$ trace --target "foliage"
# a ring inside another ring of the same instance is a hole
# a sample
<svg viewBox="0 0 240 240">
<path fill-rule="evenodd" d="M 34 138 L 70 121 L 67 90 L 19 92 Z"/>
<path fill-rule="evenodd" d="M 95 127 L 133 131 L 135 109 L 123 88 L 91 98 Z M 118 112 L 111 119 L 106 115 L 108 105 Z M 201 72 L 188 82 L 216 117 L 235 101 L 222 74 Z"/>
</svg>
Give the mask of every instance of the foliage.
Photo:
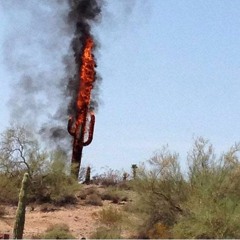
<svg viewBox="0 0 240 240">
<path fill-rule="evenodd" d="M 123 181 L 123 173 L 121 171 L 110 169 L 107 168 L 105 172 L 99 175 L 95 175 L 93 178 L 93 183 L 98 184 L 100 184 L 107 187 L 110 186 L 115 186 L 119 183 Z"/>
<path fill-rule="evenodd" d="M 110 206 L 110 207 L 102 209 L 98 214 L 98 220 L 100 223 L 105 225 L 109 227 L 111 226 L 115 226 L 121 223 L 122 222 L 124 217 L 122 212 L 119 210 L 115 208 Z"/>
<path fill-rule="evenodd" d="M 74 203 L 76 201 L 75 192 L 79 189 L 79 185 L 69 174 L 67 163 L 67 157 L 66 153 L 59 149 L 51 152 L 47 152 L 41 149 L 37 140 L 33 133 L 21 126 L 15 126 L 9 128 L 1 134 L 0 143 L 0 181 L 0 189 L 1 191 L 0 202 L 16 203 L 18 190 L 20 186 L 19 182 L 23 176 L 24 172 L 28 172 L 30 177 L 29 194 L 29 201 L 48 202 L 52 202 L 56 204 Z"/>
<path fill-rule="evenodd" d="M 198 138 L 195 142 L 193 148 L 188 155 L 189 169 L 187 178 L 184 178 L 179 166 L 177 154 L 173 154 L 164 148 L 150 159 L 149 166 L 143 165 L 139 168 L 137 177 L 133 182 L 133 186 L 138 195 L 138 200 L 134 207 L 136 213 L 143 219 L 139 227 L 139 236 L 152 238 L 240 238 L 239 222 L 240 220 L 240 185 L 237 183 L 240 176 L 240 165 L 239 161 L 240 145 L 236 144 L 228 152 L 217 158 L 211 144 L 202 138 Z"/>
<path fill-rule="evenodd" d="M 134 189 L 139 194 L 139 198 L 135 207 L 138 212 L 144 220 L 139 228 L 144 235 L 156 224 L 160 222 L 166 226 L 169 227 L 174 225 L 179 214 L 182 214 L 183 210 L 181 204 L 185 201 L 188 194 L 186 183 L 180 170 L 179 162 L 177 161 L 178 155 L 169 151 L 165 146 L 160 152 L 155 153 L 153 157 L 149 161 L 150 166 L 149 170 L 145 165 L 139 166 L 137 178 L 133 182 Z"/>
<path fill-rule="evenodd" d="M 110 229 L 106 227 L 102 226 L 100 227 L 98 227 L 94 233 L 90 236 L 90 239 L 121 239 L 121 230 L 118 228 L 112 228 Z"/>
<path fill-rule="evenodd" d="M 100 196 L 100 194 L 96 187 L 88 187 L 90 188 L 86 188 L 80 189 L 82 190 L 78 193 L 78 197 L 83 200 L 85 200 L 88 195 L 95 194 L 99 196 Z"/>
<path fill-rule="evenodd" d="M 38 179 L 39 180 L 35 182 L 34 195 L 38 201 L 50 201 L 57 204 L 73 203 L 76 202 L 75 192 L 79 189 L 79 185 L 71 176 L 66 174 L 66 155 L 61 151 L 56 151 L 51 154 L 48 168 L 46 170 L 44 175 L 40 175 Z"/>
<path fill-rule="evenodd" d="M 18 190 L 20 186 L 18 179 L 19 178 L 10 177 L 2 173 L 0 173 L 0 192 L 1 190 L 0 198 L 0 202 L 6 204 L 15 204 L 15 206 L 18 202 Z"/>
<path fill-rule="evenodd" d="M 239 204 L 240 200 L 240 187 L 238 183 L 238 180 L 240 176 L 240 167 L 238 154 L 240 150 L 240 145 L 236 145 L 233 147 L 219 159 L 216 159 L 211 146 L 201 138 L 200 141 L 196 142 L 193 151 L 189 157 L 191 161 L 190 168 L 190 176 L 191 194 L 184 206 L 188 213 L 180 217 L 177 224 L 173 227 L 173 232 L 176 237 L 183 238 L 239 238 L 240 236 L 239 224 L 240 218 L 240 208 Z"/>
<path fill-rule="evenodd" d="M 168 239 L 172 238 L 170 229 L 168 229 L 170 228 L 161 223 L 157 223 L 155 224 L 154 224 L 152 228 L 148 231 L 147 236 L 151 239 Z"/>
<path fill-rule="evenodd" d="M 126 201 L 128 200 L 128 196 L 126 192 L 127 191 L 120 190 L 119 191 L 117 186 L 117 188 L 115 187 L 108 187 L 101 195 L 102 200 L 109 200 L 113 202 L 111 203 L 118 203 L 122 201 Z"/>
<path fill-rule="evenodd" d="M 120 239 L 121 237 L 121 233 L 122 231 L 121 226 L 125 218 L 124 214 L 119 210 L 110 206 L 110 207 L 102 209 L 102 210 L 98 212 L 97 216 L 98 218 L 98 222 L 101 226 L 92 234 L 91 238 L 96 239 Z"/>
<path fill-rule="evenodd" d="M 57 224 L 50 226 L 46 231 L 41 237 L 43 239 L 75 239 L 75 238 L 70 232 L 68 225 L 64 224 Z"/>
</svg>

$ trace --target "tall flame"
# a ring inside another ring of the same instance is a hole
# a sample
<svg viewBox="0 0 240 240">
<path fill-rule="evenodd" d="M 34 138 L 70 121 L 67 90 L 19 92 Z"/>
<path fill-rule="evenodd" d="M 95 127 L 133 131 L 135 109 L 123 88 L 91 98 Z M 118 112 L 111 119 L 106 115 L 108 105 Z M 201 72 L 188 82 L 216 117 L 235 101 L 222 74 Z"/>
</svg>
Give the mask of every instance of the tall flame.
<svg viewBox="0 0 240 240">
<path fill-rule="evenodd" d="M 78 94 L 77 99 L 77 112 L 79 113 L 76 120 L 76 127 L 80 124 L 84 123 L 87 111 L 90 103 L 91 95 L 91 91 L 93 87 L 93 84 L 95 80 L 95 71 L 94 69 L 96 64 L 92 53 L 93 48 L 94 44 L 93 39 L 89 36 L 86 40 L 85 45 L 83 51 L 82 58 L 81 56 L 82 63 L 80 71 L 80 85 Z"/>
</svg>

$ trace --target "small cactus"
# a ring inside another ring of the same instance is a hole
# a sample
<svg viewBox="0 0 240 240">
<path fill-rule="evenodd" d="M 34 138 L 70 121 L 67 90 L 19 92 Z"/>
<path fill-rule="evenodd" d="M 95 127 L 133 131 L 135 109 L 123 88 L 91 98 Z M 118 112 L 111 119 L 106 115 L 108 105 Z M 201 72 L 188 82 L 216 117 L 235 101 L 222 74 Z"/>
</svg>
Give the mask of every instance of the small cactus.
<svg viewBox="0 0 240 240">
<path fill-rule="evenodd" d="M 123 181 L 126 181 L 128 177 L 128 173 L 124 172 L 123 175 Z"/>
<path fill-rule="evenodd" d="M 13 239 L 22 239 L 23 235 L 25 220 L 26 201 L 27 197 L 27 190 L 29 178 L 29 174 L 27 173 L 25 173 L 23 178 L 20 192 L 19 197 L 18 206 L 16 214 L 16 218 L 14 226 L 13 235 Z"/>
<path fill-rule="evenodd" d="M 133 179 L 135 179 L 137 174 L 137 168 L 138 168 L 136 164 L 132 164 L 132 167 Z"/>
<path fill-rule="evenodd" d="M 86 172 L 85 180 L 85 184 L 90 184 L 91 168 L 88 166 Z"/>
</svg>

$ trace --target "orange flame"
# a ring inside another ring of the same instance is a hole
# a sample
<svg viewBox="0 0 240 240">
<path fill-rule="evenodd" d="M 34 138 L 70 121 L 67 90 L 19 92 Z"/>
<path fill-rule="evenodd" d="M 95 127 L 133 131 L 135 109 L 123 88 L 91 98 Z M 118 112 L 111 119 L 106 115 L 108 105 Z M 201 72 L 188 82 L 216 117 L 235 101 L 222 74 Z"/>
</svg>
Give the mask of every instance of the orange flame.
<svg viewBox="0 0 240 240">
<path fill-rule="evenodd" d="M 93 39 L 89 36 L 86 40 L 85 44 L 81 58 L 82 62 L 80 72 L 80 85 L 78 94 L 77 99 L 77 113 L 78 111 L 76 122 L 76 127 L 77 127 L 85 121 L 88 110 L 88 107 L 90 103 L 91 95 L 91 91 L 93 87 L 93 84 L 95 80 L 95 71 L 94 69 L 96 64 L 93 56 L 92 52 L 94 45 Z"/>
</svg>

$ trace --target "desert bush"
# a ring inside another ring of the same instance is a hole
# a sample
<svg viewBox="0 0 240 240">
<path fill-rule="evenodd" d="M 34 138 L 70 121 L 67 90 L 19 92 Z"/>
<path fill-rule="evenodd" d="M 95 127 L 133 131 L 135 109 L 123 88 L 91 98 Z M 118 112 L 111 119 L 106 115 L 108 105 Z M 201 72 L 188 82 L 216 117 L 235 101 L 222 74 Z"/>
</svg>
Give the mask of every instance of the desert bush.
<svg viewBox="0 0 240 240">
<path fill-rule="evenodd" d="M 155 224 L 154 224 L 152 228 L 148 230 L 147 235 L 150 239 L 168 239 L 172 238 L 171 232 L 169 228 L 170 227 L 168 227 L 161 223 L 157 223 Z"/>
<path fill-rule="evenodd" d="M 119 210 L 111 206 L 106 208 L 105 208 L 98 212 L 97 215 L 98 222 L 101 226 L 92 234 L 91 238 L 100 239 L 119 239 L 121 238 L 122 226 L 123 223 L 125 218 L 124 214 Z"/>
<path fill-rule="evenodd" d="M 121 171 L 110 169 L 107 168 L 105 172 L 104 173 L 99 175 L 95 175 L 93 178 L 93 183 L 96 184 L 100 184 L 107 187 L 110 186 L 116 186 L 118 183 L 123 181 L 122 179 L 122 175 L 123 175 Z"/>
<path fill-rule="evenodd" d="M 42 234 L 41 238 L 44 239 L 75 239 L 75 238 L 70 232 L 69 228 L 67 224 L 56 224 L 49 227 L 44 234 Z"/>
<path fill-rule="evenodd" d="M 100 227 L 98 228 L 97 228 L 95 232 L 90 236 L 90 239 L 121 239 L 121 230 L 118 228 L 112 228 L 110 229 L 106 227 Z"/>
<path fill-rule="evenodd" d="M 33 132 L 21 126 L 14 126 L 5 130 L 0 136 L 0 189 L 1 191 L 0 202 L 17 203 L 18 196 L 18 192 L 23 174 L 23 173 L 27 171 L 30 177 L 29 194 L 29 201 L 49 202 L 53 202 L 57 204 L 74 203 L 74 195 L 79 186 L 69 175 L 68 170 L 69 167 L 66 165 L 67 157 L 63 151 L 58 150 L 48 153 L 40 149 L 40 145 L 37 140 Z"/>
<path fill-rule="evenodd" d="M 122 201 L 128 201 L 128 197 L 125 191 L 118 190 L 118 188 L 110 187 L 108 187 L 101 195 L 102 200 L 109 200 L 113 202 L 111 203 L 116 203 L 116 204 L 121 202 Z"/>
<path fill-rule="evenodd" d="M 66 164 L 67 160 L 67 157 L 65 153 L 59 150 L 54 152 L 50 154 L 50 160 L 46 166 L 43 172 L 33 177 L 32 180 L 30 196 L 33 201 L 37 201 L 41 203 L 48 202 L 53 203 L 57 205 L 72 204 L 76 203 L 77 199 L 75 196 L 76 192 L 80 189 L 80 187 L 76 180 L 71 177 L 67 172 L 67 168 Z"/>
<path fill-rule="evenodd" d="M 240 208 L 239 204 L 240 198 L 240 188 L 238 182 L 240 175 L 240 166 L 239 161 L 240 145 L 236 145 L 218 159 L 216 157 L 210 144 L 202 139 L 199 139 L 195 144 L 193 149 L 189 156 L 190 165 L 189 176 L 189 183 L 191 186 L 191 193 L 184 205 L 187 214 L 180 216 L 172 231 L 177 238 L 240 238 L 240 231 L 238 225 L 240 218 Z"/>
<path fill-rule="evenodd" d="M 139 225 L 139 236 L 143 238 L 160 238 L 164 237 L 183 238 L 240 238 L 240 232 L 238 224 L 240 220 L 240 188 L 238 181 L 240 174 L 240 145 L 233 146 L 229 151 L 218 158 L 214 153 L 212 145 L 207 141 L 202 138 L 198 138 L 195 142 L 193 148 L 188 155 L 189 168 L 188 172 L 188 176 L 184 178 L 180 170 L 176 154 L 172 154 L 164 149 L 159 153 L 149 160 L 150 167 L 145 165 L 139 167 L 137 176 L 132 185 L 138 194 L 138 199 L 135 203 L 131 203 L 136 212 L 143 221 Z M 160 233 L 165 234 L 162 237 Z"/>
<path fill-rule="evenodd" d="M 48 203 L 44 203 L 40 205 L 40 209 L 38 209 L 42 212 L 52 212 L 57 210 L 60 208 L 58 208 L 52 204 Z"/>
<path fill-rule="evenodd" d="M 83 200 L 85 200 L 88 195 L 95 194 L 99 196 L 100 196 L 100 194 L 96 187 L 89 187 L 91 188 L 87 188 L 81 189 L 82 190 L 78 193 L 78 197 Z"/>
<path fill-rule="evenodd" d="M 149 165 L 148 169 L 145 165 L 139 166 L 137 176 L 133 182 L 133 187 L 138 194 L 138 198 L 135 209 L 141 214 L 144 215 L 142 225 L 138 228 L 145 231 L 143 232 L 148 232 L 154 225 L 160 222 L 166 226 L 173 226 L 175 223 L 179 214 L 182 214 L 183 210 L 181 206 L 184 201 L 185 201 L 188 194 L 188 190 L 187 185 L 180 170 L 179 164 L 177 160 L 179 156 L 175 153 L 171 153 L 165 146 L 160 152 L 155 153 L 153 157 L 148 161 Z"/>
<path fill-rule="evenodd" d="M 110 207 L 102 209 L 98 214 L 98 219 L 99 223 L 104 225 L 108 227 L 120 225 L 122 222 L 124 218 L 124 217 L 123 213 L 119 210 L 111 206 Z"/>
<path fill-rule="evenodd" d="M 114 203 L 119 203 L 121 199 L 119 192 L 115 190 L 111 189 L 107 189 L 106 191 L 101 194 L 102 201 L 103 200 L 109 200 L 113 202 Z"/>
<path fill-rule="evenodd" d="M 85 202 L 87 204 L 97 206 L 101 206 L 103 205 L 102 200 L 99 195 L 95 194 L 91 194 L 87 196 Z"/>
<path fill-rule="evenodd" d="M 1 190 L 0 199 L 0 203 L 12 204 L 16 205 L 18 202 L 18 193 L 20 185 L 19 182 L 16 181 L 19 179 L 16 179 L 13 177 L 6 176 L 5 174 L 0 174 L 0 192 Z"/>
</svg>

